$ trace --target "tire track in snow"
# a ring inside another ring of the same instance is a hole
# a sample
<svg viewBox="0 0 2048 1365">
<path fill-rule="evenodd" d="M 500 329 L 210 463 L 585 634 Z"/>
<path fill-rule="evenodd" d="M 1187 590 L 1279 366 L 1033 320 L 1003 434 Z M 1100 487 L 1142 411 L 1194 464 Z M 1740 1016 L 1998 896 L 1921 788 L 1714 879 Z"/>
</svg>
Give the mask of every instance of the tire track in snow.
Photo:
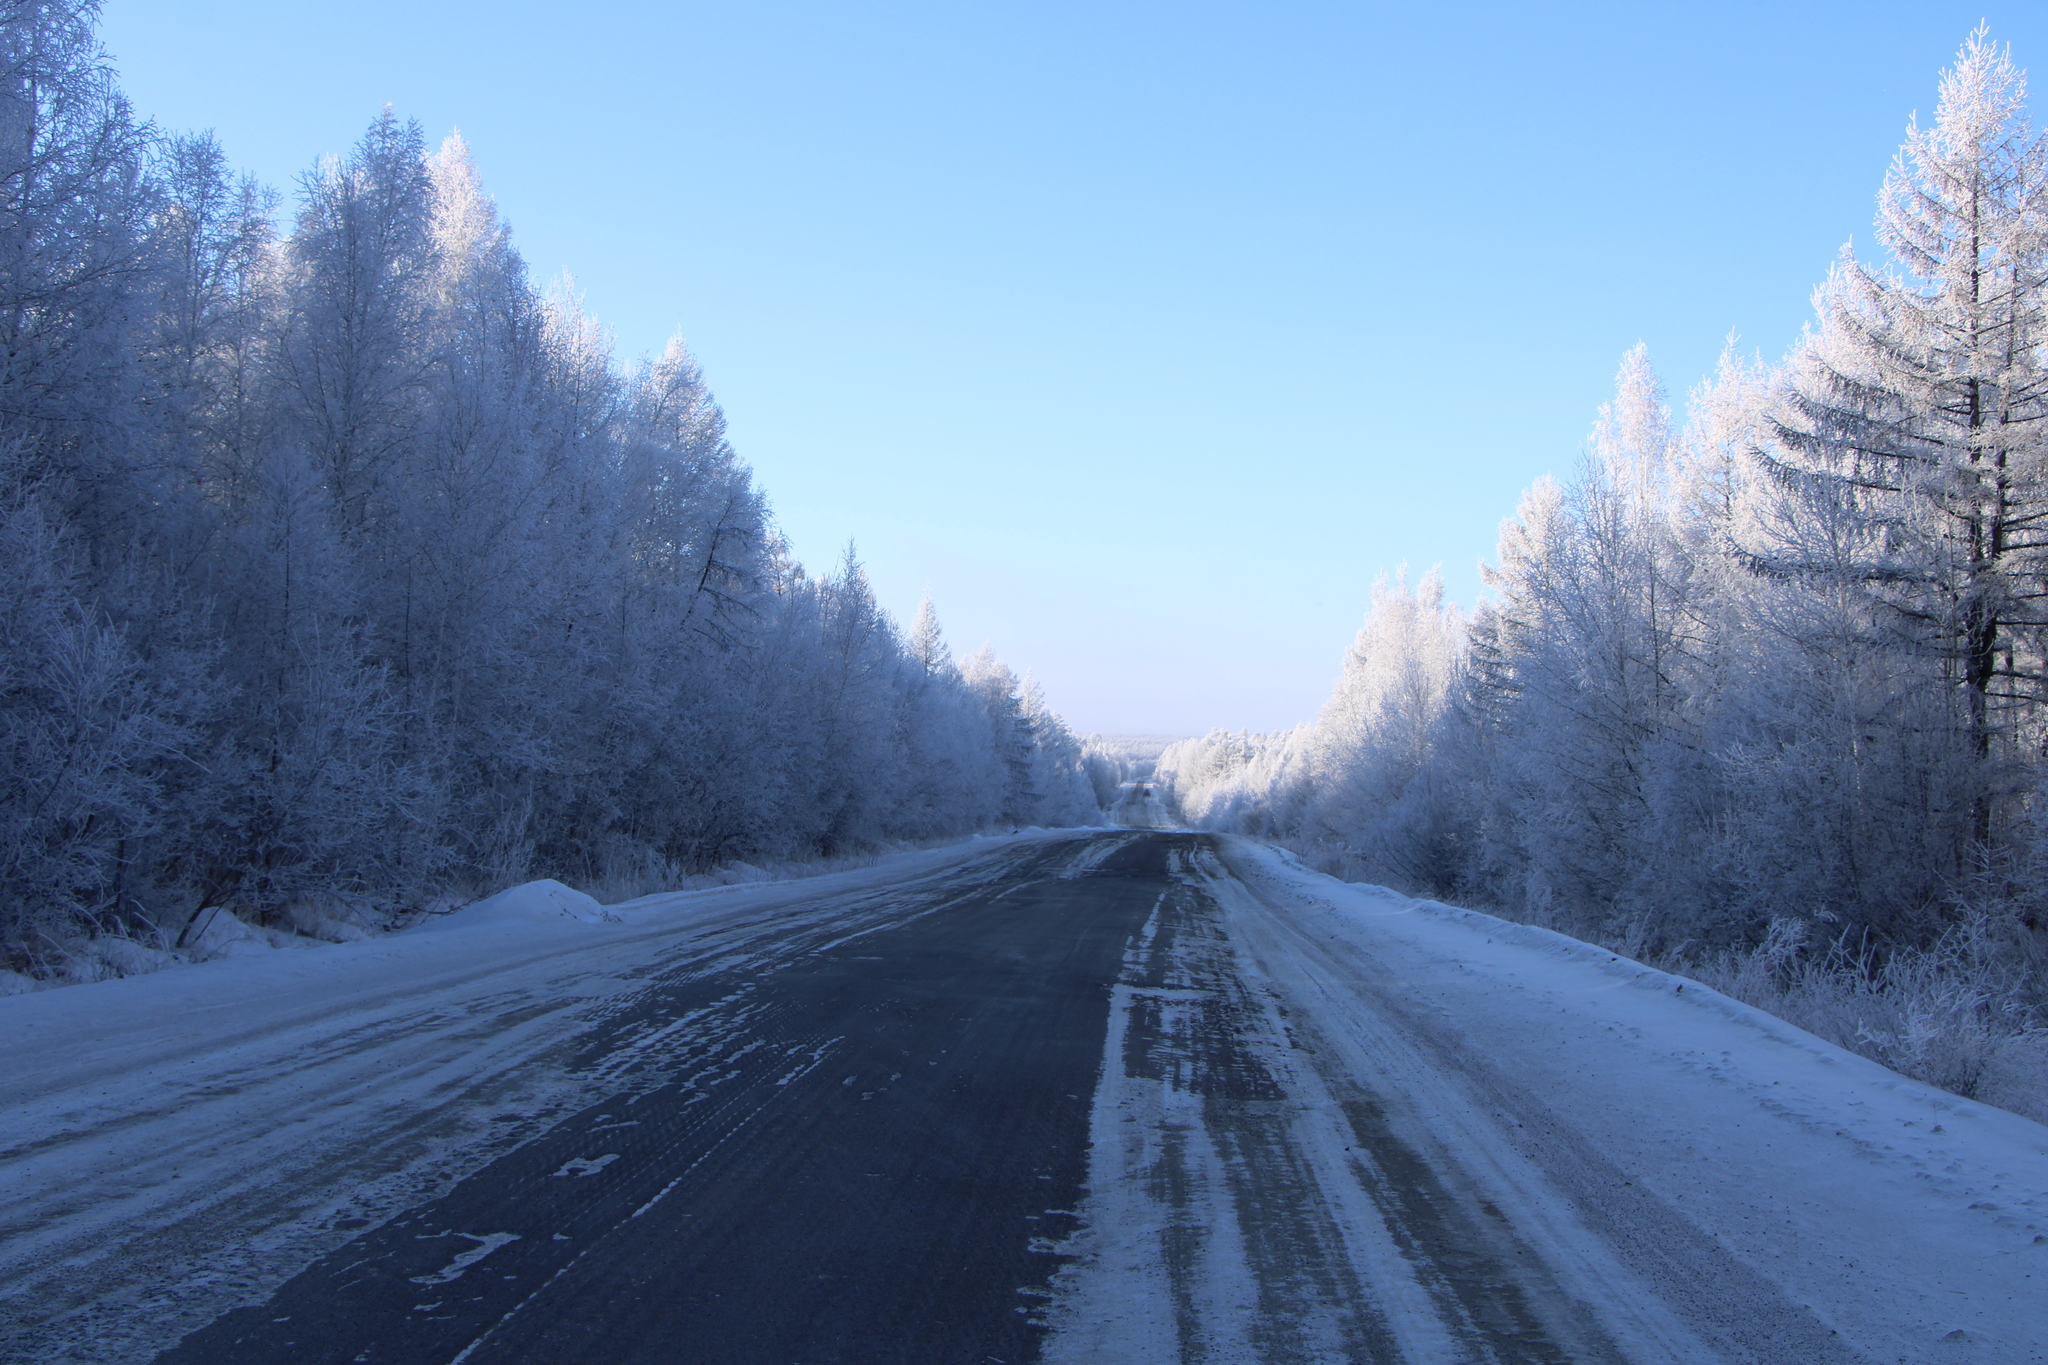
<svg viewBox="0 0 2048 1365">
<path fill-rule="evenodd" d="M 1464 1360 L 1433 1299 L 1347 1171 L 1332 1169 L 1332 1114 L 1306 1101 L 1262 1006 L 1239 978 L 1213 897 L 1188 874 L 1206 839 L 1185 835 L 1173 845 L 1179 883 L 1166 891 L 1129 947 L 1115 997 L 1091 1126 L 1090 1194 L 1082 1210 L 1085 1226 L 1066 1249 L 1080 1260 L 1060 1275 L 1045 1358 L 1050 1362 L 1395 1362 Z"/>
<path fill-rule="evenodd" d="M 1276 899 L 1238 862 L 1211 855 L 1202 869 L 1227 921 L 1242 979 L 1258 982 L 1284 1020 L 1305 1080 L 1345 1114 L 1359 1149 L 1371 1156 L 1361 1175 L 1410 1259 L 1440 1283 L 1450 1313 L 1477 1329 L 1471 1360 L 1627 1360 L 1642 1365 L 1842 1365 L 1862 1359 L 1799 1304 L 1594 1152 L 1574 1125 L 1567 1096 L 1539 1097 L 1459 1033 L 1456 1021 L 1424 1006 L 1350 942 L 1321 941 L 1284 899 Z"/>
<path fill-rule="evenodd" d="M 1485 1066 L 1450 1044 L 1422 1048 L 1420 1026 L 1393 1003 L 1366 999 L 1317 968 L 1323 952 L 1222 864 L 1207 836 L 1177 836 L 1172 859 L 1177 879 L 1127 946 L 1092 1114 L 1089 1194 L 1049 1311 L 1048 1362 L 1412 1362 L 1440 1365 L 1641 1365 L 1794 1359 L 1805 1365 L 1852 1359 L 1823 1329 L 1744 1267 L 1644 1212 L 1642 1228 L 1664 1230 L 1665 1255 L 1689 1266 L 1699 1282 L 1689 1288 L 1630 1270 L 1616 1254 L 1631 1236 L 1582 1202 L 1585 1187 L 1518 1158 L 1505 1121 L 1467 1103 L 1460 1068 Z"/>
</svg>

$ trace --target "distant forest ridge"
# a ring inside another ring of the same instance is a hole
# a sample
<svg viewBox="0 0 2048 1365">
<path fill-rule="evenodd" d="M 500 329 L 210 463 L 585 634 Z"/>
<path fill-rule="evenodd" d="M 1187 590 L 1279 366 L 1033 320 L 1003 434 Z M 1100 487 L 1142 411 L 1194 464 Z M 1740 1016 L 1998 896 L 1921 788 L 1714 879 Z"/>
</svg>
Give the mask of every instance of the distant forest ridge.
<svg viewBox="0 0 2048 1365">
<path fill-rule="evenodd" d="M 1166 749 L 1189 737 L 1177 735 L 1110 734 L 1093 734 L 1087 737 L 1090 745 L 1128 762 L 1157 759 Z"/>
</svg>

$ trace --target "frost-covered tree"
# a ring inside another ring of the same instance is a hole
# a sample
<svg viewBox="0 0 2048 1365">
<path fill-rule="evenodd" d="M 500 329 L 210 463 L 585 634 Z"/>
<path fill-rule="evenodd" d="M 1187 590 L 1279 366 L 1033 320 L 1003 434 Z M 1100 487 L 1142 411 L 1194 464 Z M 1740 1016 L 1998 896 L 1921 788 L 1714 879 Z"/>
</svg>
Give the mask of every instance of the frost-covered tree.
<svg viewBox="0 0 2048 1365">
<path fill-rule="evenodd" d="M 1659 779 L 1691 739 L 1687 710 L 1696 614 L 1687 541 L 1678 531 L 1674 440 L 1660 386 L 1640 345 L 1623 359 L 1614 400 L 1602 410 L 1580 474 L 1568 487 L 1539 482 L 1502 535 L 1498 566 L 1488 573 L 1497 597 L 1477 624 L 1475 677 L 1477 714 L 1487 719 L 1504 799 L 1493 802 L 1489 836 L 1493 878 L 1500 894 L 1595 915 L 1646 913 L 1664 878 L 1647 851 L 1661 847 L 1656 831 L 1667 815 Z"/>
<path fill-rule="evenodd" d="M 177 768 L 194 761 L 204 701 L 192 686 L 193 660 L 177 672 L 151 669 L 124 632 L 94 608 L 74 551 L 51 519 L 31 463 L 18 453 L 0 454 L 0 926 L 14 951 L 41 944 L 84 920 L 103 926 L 124 921 L 149 889 L 147 875 L 130 871 L 148 839 L 161 833 L 170 815 L 164 807 Z"/>
<path fill-rule="evenodd" d="M 283 231 L 275 195 L 234 172 L 210 135 L 159 137 L 129 114 L 93 37 L 90 4 L 0 5 L 0 588 L 0 951 L 13 966 L 58 970 L 68 934 L 155 930 L 171 941 L 206 906 L 285 920 L 308 898 L 382 915 L 536 874 L 646 887 L 732 859 L 828 855 L 1016 822 L 1084 819 L 1094 807 L 1075 741 L 1039 697 L 993 660 L 970 678 L 954 667 L 929 609 L 905 640 L 851 558 L 832 575 L 809 576 L 784 547 L 701 371 L 679 339 L 648 363 L 623 367 L 569 285 L 537 289 L 459 136 L 429 155 L 419 127 L 384 112 L 350 153 L 314 168 Z"/>
<path fill-rule="evenodd" d="M 1877 234 L 1892 256 L 1888 267 L 1870 267 L 1847 252 L 1818 296 L 1819 325 L 1791 360 L 1774 440 L 1762 447 L 1773 473 L 1797 490 L 1802 516 L 1758 547 L 1759 558 L 1775 572 L 1855 584 L 1882 608 L 1873 623 L 1892 633 L 1898 654 L 1926 657 L 1954 691 L 1962 742 L 1983 762 L 2005 755 L 2041 699 L 2044 568 L 2048 568 L 2048 367 L 2048 144 L 2026 122 L 2024 77 L 1980 27 L 1943 79 L 1933 127 L 1911 127 L 1881 194 Z M 1974 839 L 1990 840 L 1999 777 L 1987 771 L 1971 804 Z"/>
<path fill-rule="evenodd" d="M 1038 794 L 1034 822 L 1050 826 L 1067 826 L 1094 823 L 1101 810 L 1088 776 L 1082 747 L 1050 705 L 1043 688 L 1034 675 L 1027 673 L 1019 692 L 1021 715 L 1028 734 L 1032 789 Z"/>
<path fill-rule="evenodd" d="M 921 600 L 909 637 L 910 655 L 927 678 L 939 675 L 952 667 L 951 652 L 943 637 L 931 596 L 928 591 Z"/>
<path fill-rule="evenodd" d="M 139 538 L 162 492 L 141 431 L 133 299 L 148 283 L 151 261 L 144 245 L 152 199 L 146 172 L 150 130 L 133 118 L 94 34 L 94 4 L 12 0 L 0 5 L 0 440 L 24 453 L 43 492 L 85 551 L 88 572 Z"/>
<path fill-rule="evenodd" d="M 1440 789 L 1443 731 L 1464 671 L 1465 627 L 1457 607 L 1444 604 L 1442 581 L 1433 571 L 1411 592 L 1405 579 L 1374 585 L 1371 612 L 1345 659 L 1343 672 L 1314 727 L 1309 762 L 1313 792 L 1303 822 L 1303 837 L 1341 850 L 1380 881 L 1448 891 L 1457 879 L 1456 856 L 1450 846 L 1452 817 Z"/>
</svg>

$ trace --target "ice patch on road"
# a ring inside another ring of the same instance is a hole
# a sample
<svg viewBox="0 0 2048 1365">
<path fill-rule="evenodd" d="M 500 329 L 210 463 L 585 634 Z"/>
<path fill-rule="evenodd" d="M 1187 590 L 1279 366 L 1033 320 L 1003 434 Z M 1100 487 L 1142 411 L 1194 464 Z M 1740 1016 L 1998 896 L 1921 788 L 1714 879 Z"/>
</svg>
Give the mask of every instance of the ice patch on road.
<svg viewBox="0 0 2048 1365">
<path fill-rule="evenodd" d="M 446 1267 L 432 1275 L 410 1277 L 410 1282 L 422 1285 L 435 1285 L 448 1283 L 460 1278 L 471 1267 L 505 1245 L 520 1240 L 519 1234 L 501 1232 L 492 1234 L 442 1233 L 442 1237 L 453 1236 L 477 1243 L 474 1247 L 457 1255 Z"/>
<path fill-rule="evenodd" d="M 1134 835 L 1125 838 L 1101 837 L 1090 841 L 1078 855 L 1056 874 L 1060 880 L 1073 880 L 1086 876 L 1100 866 L 1104 861 L 1136 840 L 1139 836 Z"/>
</svg>

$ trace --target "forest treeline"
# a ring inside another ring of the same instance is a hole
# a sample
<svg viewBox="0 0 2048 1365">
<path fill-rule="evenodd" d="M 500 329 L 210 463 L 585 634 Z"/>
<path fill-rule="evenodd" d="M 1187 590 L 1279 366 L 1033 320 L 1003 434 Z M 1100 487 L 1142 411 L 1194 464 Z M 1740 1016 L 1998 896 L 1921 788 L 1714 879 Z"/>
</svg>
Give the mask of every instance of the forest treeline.
<svg viewBox="0 0 2048 1365">
<path fill-rule="evenodd" d="M 1468 617 L 1444 599 L 1439 580 L 1382 582 L 1328 704 L 1314 723 L 1286 735 L 1213 734 L 1168 751 L 1160 766 L 1188 819 L 1279 838 L 1340 875 L 1492 909 L 1690 970 L 1901 1067 L 1968 1093 L 2021 1048 L 2044 1066 L 2033 1082 L 2048 1099 L 2041 968 L 2048 924 L 2048 308 L 2048 145 L 2027 124 L 2023 75 L 1981 29 L 1943 77 L 1933 125 L 1913 128 L 1881 189 L 1876 262 L 1846 251 L 1816 296 L 1817 317 L 1786 360 L 1773 366 L 1729 354 L 1676 421 L 1641 346 L 1627 355 L 1574 478 L 1537 481 L 1503 529 L 1484 597 Z"/>
<path fill-rule="evenodd" d="M 783 545 L 698 369 L 679 340 L 652 362 L 623 367 L 571 292 L 536 289 L 459 138 L 429 153 L 419 127 L 384 113 L 349 154 L 306 173 L 292 203 L 235 171 L 210 135 L 165 135 L 130 111 L 96 38 L 93 3 L 0 0 L 0 954 L 18 971 L 78 971 L 80 943 L 118 934 L 173 941 L 199 908 L 224 905 L 257 920 L 314 897 L 389 913 L 535 876 L 646 884 L 737 859 L 816 857 L 1012 824 L 1069 824 L 1099 815 L 1088 758 L 1038 693 L 985 651 L 955 665 L 928 606 L 907 633 L 879 609 L 851 550 L 831 574 L 809 575 Z M 1094 777 L 1113 791 L 1113 763 L 1097 756 Z"/>
</svg>

